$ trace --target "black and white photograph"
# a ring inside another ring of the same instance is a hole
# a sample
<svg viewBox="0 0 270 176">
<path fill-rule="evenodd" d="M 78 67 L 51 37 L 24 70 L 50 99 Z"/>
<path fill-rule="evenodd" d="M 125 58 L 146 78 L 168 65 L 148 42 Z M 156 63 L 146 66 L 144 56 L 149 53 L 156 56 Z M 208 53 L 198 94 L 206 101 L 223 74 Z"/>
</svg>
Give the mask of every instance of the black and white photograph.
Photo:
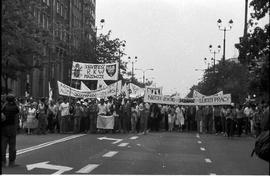
<svg viewBox="0 0 270 176">
<path fill-rule="evenodd" d="M 266 0 L 1 0 L 1 35 L 2 39 L 1 80 L 1 175 L 269 175 L 270 150 L 269 91 L 270 84 L 269 65 L 270 38 L 269 31 L 270 2 Z"/>
</svg>

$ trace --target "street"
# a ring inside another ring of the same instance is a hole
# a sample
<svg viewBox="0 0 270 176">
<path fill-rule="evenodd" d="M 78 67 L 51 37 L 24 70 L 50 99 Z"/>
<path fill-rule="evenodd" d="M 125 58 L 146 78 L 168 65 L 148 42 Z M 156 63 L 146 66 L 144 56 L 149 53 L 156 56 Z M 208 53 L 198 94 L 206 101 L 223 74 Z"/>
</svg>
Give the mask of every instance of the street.
<svg viewBox="0 0 270 176">
<path fill-rule="evenodd" d="M 31 135 L 19 134 L 17 137 L 17 157 L 16 162 L 20 166 L 12 168 L 2 168 L 2 174 L 102 174 L 132 174 L 179 175 L 186 175 L 190 174 L 194 175 L 201 174 L 205 175 L 214 174 L 219 175 L 228 174 L 252 175 L 257 174 L 264 175 L 268 175 L 270 164 L 256 157 L 249 157 L 253 148 L 255 139 L 251 137 L 246 136 L 229 139 L 223 136 L 219 135 L 190 133 L 166 132 L 151 132 L 146 135 L 136 134 L 79 134 L 73 135 L 63 134 Z"/>
</svg>

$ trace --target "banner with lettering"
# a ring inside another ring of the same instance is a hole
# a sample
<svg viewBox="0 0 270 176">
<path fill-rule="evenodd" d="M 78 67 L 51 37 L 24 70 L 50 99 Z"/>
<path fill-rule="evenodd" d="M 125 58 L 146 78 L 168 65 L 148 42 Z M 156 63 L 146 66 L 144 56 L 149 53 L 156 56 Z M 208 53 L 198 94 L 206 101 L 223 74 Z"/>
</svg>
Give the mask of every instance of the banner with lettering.
<svg viewBox="0 0 270 176">
<path fill-rule="evenodd" d="M 147 87 L 145 88 L 146 94 L 158 95 L 162 95 L 162 93 L 163 87 Z"/>
<path fill-rule="evenodd" d="M 119 67 L 118 63 L 99 64 L 84 63 L 78 62 L 73 62 L 72 69 L 72 79 L 81 80 L 117 80 L 118 78 L 118 71 Z"/>
<path fill-rule="evenodd" d="M 195 98 L 176 98 L 167 96 L 148 94 L 146 93 L 144 97 L 144 101 L 146 102 L 153 103 L 161 104 L 178 105 L 230 105 L 231 103 L 231 94 L 226 94 L 217 96 L 215 95 L 211 96 L 207 96 L 199 98 L 193 99 Z"/>
<path fill-rule="evenodd" d="M 71 87 L 58 81 L 57 80 L 58 85 L 58 89 L 59 95 L 75 97 L 76 98 L 86 98 L 84 99 L 93 98 L 103 98 L 111 96 L 120 95 L 122 83 L 121 79 L 120 81 L 117 82 L 110 85 L 106 88 L 105 89 L 88 91 L 84 91 L 77 89 Z"/>
<path fill-rule="evenodd" d="M 82 80 L 81 83 L 80 90 L 87 91 L 91 91 L 83 82 Z"/>
</svg>

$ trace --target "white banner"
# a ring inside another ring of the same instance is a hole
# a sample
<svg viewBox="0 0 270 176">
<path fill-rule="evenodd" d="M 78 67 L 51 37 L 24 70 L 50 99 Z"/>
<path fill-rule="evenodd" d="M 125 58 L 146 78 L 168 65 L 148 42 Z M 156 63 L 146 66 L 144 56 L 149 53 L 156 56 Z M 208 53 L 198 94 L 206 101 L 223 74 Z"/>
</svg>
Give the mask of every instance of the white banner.
<svg viewBox="0 0 270 176">
<path fill-rule="evenodd" d="M 103 98 L 111 96 L 120 95 L 120 93 L 122 81 L 121 80 L 117 82 L 110 85 L 105 89 L 88 91 L 84 91 L 77 89 L 71 87 L 62 83 L 59 81 L 57 81 L 58 85 L 58 87 L 59 95 L 75 97 L 76 98 L 86 98 L 84 99 L 91 98 Z"/>
<path fill-rule="evenodd" d="M 102 64 L 95 64 L 87 63 L 73 62 L 72 69 L 72 79 L 81 80 L 117 80 L 118 78 L 118 70 L 119 68 L 118 63 Z"/>
<path fill-rule="evenodd" d="M 106 88 L 108 85 L 103 81 L 105 80 L 98 80 L 97 85 L 97 90 Z"/>
<path fill-rule="evenodd" d="M 116 118 L 112 115 L 113 116 L 106 116 L 98 115 L 97 120 L 97 128 L 100 129 L 113 129 L 114 127 L 114 118 Z"/>
<path fill-rule="evenodd" d="M 80 90 L 85 91 L 91 91 L 81 80 L 81 83 Z"/>
<path fill-rule="evenodd" d="M 206 96 L 202 94 L 195 90 L 193 90 L 193 98 L 200 98 Z"/>
<path fill-rule="evenodd" d="M 162 95 L 162 93 L 163 87 L 147 87 L 145 88 L 146 94 L 158 95 Z"/>
<path fill-rule="evenodd" d="M 130 96 L 131 98 L 135 98 L 143 96 L 144 92 L 144 89 L 132 83 L 129 84 L 130 92 Z"/>
<path fill-rule="evenodd" d="M 145 94 L 144 99 L 145 102 L 162 104 L 181 105 L 230 105 L 231 103 L 231 94 L 226 94 L 218 96 L 208 96 L 196 99 L 192 98 L 175 98 L 166 96 L 149 94 Z"/>
</svg>

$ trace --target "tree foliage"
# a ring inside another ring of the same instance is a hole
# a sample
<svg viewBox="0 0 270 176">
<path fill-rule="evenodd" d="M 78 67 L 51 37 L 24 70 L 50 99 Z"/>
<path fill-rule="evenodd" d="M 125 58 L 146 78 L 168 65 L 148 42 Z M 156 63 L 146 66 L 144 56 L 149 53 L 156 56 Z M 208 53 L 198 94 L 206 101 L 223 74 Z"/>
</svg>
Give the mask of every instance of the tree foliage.
<svg viewBox="0 0 270 176">
<path fill-rule="evenodd" d="M 251 14 L 251 18 L 249 21 L 249 33 L 241 39 L 239 44 L 236 44 L 236 47 L 239 51 L 239 61 L 248 68 L 249 72 L 249 87 L 248 92 L 263 96 L 269 96 L 269 54 L 270 49 L 269 46 L 269 23 L 262 28 L 258 26 L 256 26 L 257 22 L 256 21 L 261 19 L 268 15 L 269 15 L 269 0 L 253 0 L 250 2 L 250 6 L 253 7 L 253 11 Z"/>
<path fill-rule="evenodd" d="M 2 0 L 2 23 L 1 27 L 2 33 L 2 76 L 6 83 L 6 89 L 7 87 L 7 78 L 16 79 L 18 71 L 24 72 L 29 70 L 34 67 L 33 62 L 33 56 L 42 58 L 43 52 L 43 46 L 46 46 L 50 41 L 50 35 L 49 31 L 43 28 L 37 24 L 37 21 L 33 15 L 33 7 L 40 10 L 43 8 L 36 1 L 32 0 Z"/>
</svg>

